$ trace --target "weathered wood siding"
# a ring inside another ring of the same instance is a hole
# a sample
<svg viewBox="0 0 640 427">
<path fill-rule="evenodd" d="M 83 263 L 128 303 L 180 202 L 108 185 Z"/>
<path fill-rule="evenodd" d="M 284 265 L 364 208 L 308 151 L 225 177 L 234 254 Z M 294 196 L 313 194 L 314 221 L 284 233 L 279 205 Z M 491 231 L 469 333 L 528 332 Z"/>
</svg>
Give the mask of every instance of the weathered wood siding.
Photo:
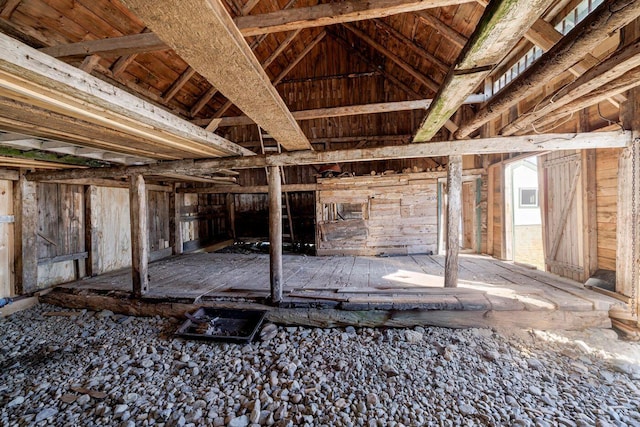
<svg viewBox="0 0 640 427">
<path fill-rule="evenodd" d="M 131 262 L 130 214 L 129 209 L 129 193 L 128 189 L 96 187 L 95 199 L 92 204 L 91 220 L 96 237 L 94 241 L 98 243 L 93 250 L 95 254 L 94 264 L 98 267 L 94 274 L 100 274 L 110 271 L 130 266 Z"/>
<path fill-rule="evenodd" d="M 84 262 L 82 257 L 80 261 L 68 260 L 60 257 L 79 256 L 85 251 L 84 232 L 85 223 L 84 218 L 84 187 L 80 185 L 52 184 L 42 183 L 37 186 L 38 214 L 38 286 L 44 287 L 73 280 L 79 276 L 78 264 Z"/>
<path fill-rule="evenodd" d="M 227 237 L 228 229 L 227 223 L 228 219 L 225 194 L 194 194 L 186 193 L 184 199 L 184 203 L 181 209 L 181 225 L 182 235 L 184 242 L 184 250 L 187 251 L 200 248 L 210 243 Z"/>
<path fill-rule="evenodd" d="M 598 268 L 612 270 L 616 270 L 616 238 L 618 178 L 618 160 L 622 149 L 598 149 L 596 152 L 596 160 L 597 164 L 596 171 L 597 197 L 597 230 Z"/>
<path fill-rule="evenodd" d="M 166 257 L 171 255 L 171 249 L 169 243 L 169 235 L 170 231 L 169 224 L 169 193 L 161 191 L 147 191 L 148 209 L 149 248 L 150 254 L 150 259 L 154 260 Z"/>
<path fill-rule="evenodd" d="M 342 254 L 355 255 L 397 254 L 435 252 L 437 248 L 437 194 L 436 179 L 425 177 L 422 173 L 381 176 L 371 176 L 325 179 L 318 179 L 318 204 L 315 217 L 318 225 L 317 254 L 322 255 Z M 360 218 L 341 218 L 327 213 L 337 204 L 348 204 L 356 211 L 355 207 L 360 204 L 362 214 Z"/>
<path fill-rule="evenodd" d="M 579 151 L 570 150 L 551 153 L 541 158 L 545 185 L 545 208 L 542 212 L 545 230 L 546 247 L 545 260 L 547 270 L 555 274 L 577 280 L 581 280 L 584 273 L 584 262 L 582 198 L 583 191 L 581 176 L 583 172 L 581 166 L 581 155 Z"/>
<path fill-rule="evenodd" d="M 504 232 L 503 228 L 504 222 L 504 168 L 502 164 L 498 164 L 489 168 L 488 181 L 488 211 L 487 215 L 488 219 L 487 242 L 487 253 L 499 259 L 505 259 L 504 236 Z"/>
<path fill-rule="evenodd" d="M 5 217 L 5 219 L 0 221 L 0 298 L 12 296 L 15 277 L 14 268 L 14 225 L 9 217 L 14 215 L 13 202 L 13 182 L 5 180 L 0 180 L 0 217 Z"/>
</svg>

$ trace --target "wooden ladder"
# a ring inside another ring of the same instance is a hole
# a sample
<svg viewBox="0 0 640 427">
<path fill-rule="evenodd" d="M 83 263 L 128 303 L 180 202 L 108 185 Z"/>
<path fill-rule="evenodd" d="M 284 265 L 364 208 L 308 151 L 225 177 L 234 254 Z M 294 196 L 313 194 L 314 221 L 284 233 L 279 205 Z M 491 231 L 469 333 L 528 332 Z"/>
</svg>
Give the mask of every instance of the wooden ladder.
<svg viewBox="0 0 640 427">
<path fill-rule="evenodd" d="M 293 219 L 291 214 L 290 201 L 289 196 L 287 192 L 282 192 L 283 206 L 283 211 L 282 215 L 283 223 L 283 240 L 288 238 L 291 244 L 295 243 L 293 224 Z M 260 125 L 258 128 L 262 155 L 268 152 L 274 152 L 281 153 L 281 148 L 280 144 L 268 135 L 264 135 Z M 283 167 L 279 165 L 281 180 L 282 185 L 286 185 L 286 180 Z M 265 145 L 265 138 L 273 141 L 275 145 Z M 265 170 L 268 176 L 268 173 L 267 167 Z"/>
</svg>

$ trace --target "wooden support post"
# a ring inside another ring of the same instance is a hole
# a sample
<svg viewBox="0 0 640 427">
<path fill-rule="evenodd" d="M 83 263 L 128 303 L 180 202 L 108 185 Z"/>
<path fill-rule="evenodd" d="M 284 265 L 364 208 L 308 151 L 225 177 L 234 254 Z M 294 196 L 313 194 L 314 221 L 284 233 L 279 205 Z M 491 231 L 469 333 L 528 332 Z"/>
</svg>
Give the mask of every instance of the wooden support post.
<svg viewBox="0 0 640 427">
<path fill-rule="evenodd" d="M 147 292 L 149 288 L 148 263 L 149 255 L 148 229 L 147 225 L 148 221 L 148 208 L 145 181 L 143 175 L 139 174 L 130 176 L 130 212 L 131 234 L 132 274 L 133 292 L 134 296 L 139 298 Z"/>
<path fill-rule="evenodd" d="M 583 264 L 584 268 L 583 283 L 598 269 L 597 219 L 596 198 L 597 187 L 596 178 L 596 154 L 595 150 L 583 150 L 581 154 L 582 170 L 582 194 L 583 238 L 584 255 Z"/>
<path fill-rule="evenodd" d="M 228 236 L 235 241 L 236 237 L 235 218 L 235 194 L 231 193 L 227 193 L 226 196 L 227 220 L 227 226 Z"/>
<path fill-rule="evenodd" d="M 37 230 L 38 226 L 37 189 L 36 183 L 27 180 L 24 175 L 24 171 L 21 171 L 19 178 L 14 187 L 15 236 L 14 240 L 15 248 L 15 261 L 16 287 L 15 291 L 16 295 L 21 295 L 37 291 L 38 277 Z"/>
<path fill-rule="evenodd" d="M 172 249 L 172 255 L 179 255 L 183 253 L 183 241 L 181 229 L 181 208 L 183 204 L 184 194 L 179 192 L 180 183 L 176 183 L 173 192 L 169 193 L 169 243 Z"/>
<path fill-rule="evenodd" d="M 97 275 L 100 271 L 100 254 L 98 250 L 98 235 L 96 231 L 98 226 L 97 222 L 98 220 L 97 215 L 92 212 L 96 208 L 97 196 L 97 186 L 90 185 L 85 188 L 85 250 L 89 256 L 85 259 L 86 267 L 86 275 L 90 277 Z"/>
<path fill-rule="evenodd" d="M 628 92 L 626 101 L 623 105 L 622 117 L 624 127 L 632 130 L 634 139 L 631 147 L 624 148 L 619 158 L 618 181 L 617 219 L 616 286 L 616 292 L 632 298 L 631 305 L 640 328 L 640 317 L 638 313 L 640 306 L 640 225 L 638 225 L 640 218 L 639 212 L 640 206 L 640 88 L 636 88 Z"/>
<path fill-rule="evenodd" d="M 274 166 L 270 166 L 268 169 L 269 173 L 268 178 L 269 191 L 268 195 L 269 199 L 269 226 L 270 248 L 270 273 L 271 299 L 273 303 L 278 303 L 282 301 L 283 283 L 282 250 L 282 202 L 281 179 L 280 167 Z"/>
<path fill-rule="evenodd" d="M 457 287 L 458 275 L 459 232 L 459 227 L 461 215 L 462 173 L 462 156 L 458 155 L 450 155 L 448 161 L 447 184 L 448 199 L 447 210 L 447 247 L 445 261 L 445 287 Z"/>
</svg>

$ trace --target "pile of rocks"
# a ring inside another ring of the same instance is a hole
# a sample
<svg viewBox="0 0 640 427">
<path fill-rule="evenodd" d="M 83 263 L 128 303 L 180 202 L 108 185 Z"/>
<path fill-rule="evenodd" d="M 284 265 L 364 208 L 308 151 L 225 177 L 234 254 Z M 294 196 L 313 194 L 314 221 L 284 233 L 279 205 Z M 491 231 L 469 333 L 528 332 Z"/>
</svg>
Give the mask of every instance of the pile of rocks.
<svg viewBox="0 0 640 427">
<path fill-rule="evenodd" d="M 134 318 L 111 313 L 82 311 L 70 316 L 44 316 L 45 312 L 61 310 L 51 306 L 41 305 L 0 321 L 0 425 L 121 425 L 125 426 L 182 425 L 246 426 L 251 425 L 363 425 L 374 426 L 447 425 L 640 425 L 640 344 L 618 342 L 614 332 L 604 330 L 573 334 L 517 331 L 506 333 L 480 329 L 456 330 L 437 328 L 389 329 L 347 329 L 270 328 L 268 340 L 247 345 L 223 344 L 175 339 L 172 335 L 179 325 L 176 321 L 158 318 Z"/>
</svg>

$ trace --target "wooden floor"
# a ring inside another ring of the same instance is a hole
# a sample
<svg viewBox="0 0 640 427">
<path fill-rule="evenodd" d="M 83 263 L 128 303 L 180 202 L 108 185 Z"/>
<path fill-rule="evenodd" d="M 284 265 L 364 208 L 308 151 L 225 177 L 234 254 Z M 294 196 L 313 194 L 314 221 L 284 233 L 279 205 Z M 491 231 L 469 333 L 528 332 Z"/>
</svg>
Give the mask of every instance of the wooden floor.
<svg viewBox="0 0 640 427">
<path fill-rule="evenodd" d="M 549 274 L 482 256 L 464 255 L 460 257 L 459 288 L 443 288 L 444 257 L 423 255 L 388 257 L 323 257 L 284 255 L 285 301 L 291 308 L 312 304 L 351 310 L 383 309 L 473 310 L 480 311 L 569 311 L 573 312 L 606 311 L 618 301 L 584 288 L 578 283 Z M 203 253 L 170 258 L 150 265 L 150 289 L 146 299 L 172 299 L 196 303 L 222 299 L 263 301 L 269 296 L 269 255 L 257 254 L 245 255 L 241 254 Z M 127 269 L 61 286 L 71 292 L 91 291 L 99 294 L 129 292 L 131 288 L 130 270 Z"/>
</svg>

